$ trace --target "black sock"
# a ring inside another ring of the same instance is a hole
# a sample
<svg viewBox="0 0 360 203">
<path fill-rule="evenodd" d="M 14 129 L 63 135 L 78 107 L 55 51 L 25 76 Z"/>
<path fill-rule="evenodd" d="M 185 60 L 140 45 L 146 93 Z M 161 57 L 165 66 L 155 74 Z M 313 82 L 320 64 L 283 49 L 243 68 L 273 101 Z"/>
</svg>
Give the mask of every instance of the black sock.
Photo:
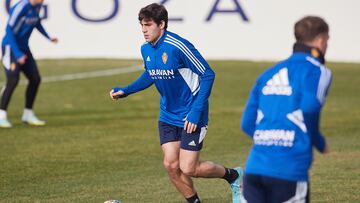
<svg viewBox="0 0 360 203">
<path fill-rule="evenodd" d="M 192 197 L 186 198 L 187 202 L 190 203 L 201 203 L 201 202 L 197 194 L 193 195 Z"/>
<path fill-rule="evenodd" d="M 236 170 L 228 168 L 225 167 L 225 175 L 223 176 L 223 180 L 224 179 L 230 184 L 234 182 L 239 176 L 238 172 Z"/>
</svg>

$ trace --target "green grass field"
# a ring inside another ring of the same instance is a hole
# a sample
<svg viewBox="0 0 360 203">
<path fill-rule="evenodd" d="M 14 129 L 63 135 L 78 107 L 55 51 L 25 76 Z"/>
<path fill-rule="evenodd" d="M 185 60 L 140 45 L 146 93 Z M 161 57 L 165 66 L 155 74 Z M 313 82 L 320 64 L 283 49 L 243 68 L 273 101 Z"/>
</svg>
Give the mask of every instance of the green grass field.
<svg viewBox="0 0 360 203">
<path fill-rule="evenodd" d="M 117 102 L 112 102 L 108 95 L 110 88 L 116 85 L 125 85 L 137 78 L 140 72 L 120 75 L 41 84 L 35 108 L 39 117 L 48 121 L 48 125 L 44 127 L 29 127 L 20 122 L 24 101 L 25 85 L 20 85 L 13 96 L 8 113 L 15 128 L 9 129 L 0 129 L 0 202 L 103 202 L 109 199 L 118 199 L 125 203 L 140 202 L 150 202 L 179 203 L 185 201 L 170 183 L 162 164 L 162 154 L 158 139 L 157 122 L 159 97 L 154 87 Z M 322 115 L 321 128 L 328 140 L 331 153 L 325 156 L 316 154 L 311 174 L 311 192 L 312 202 L 360 202 L 360 107 L 360 80 L 356 79 L 360 74 L 360 64 L 330 63 L 334 77 L 329 96 Z M 263 63 L 232 61 L 211 61 L 210 63 L 217 75 L 210 101 L 210 119 L 209 128 L 201 158 L 220 163 L 230 167 L 243 166 L 251 145 L 251 140 L 240 131 L 239 123 L 248 93 L 257 75 L 272 63 Z M 82 60 L 43 60 L 38 62 L 43 77 L 127 66 L 141 63 L 138 61 L 110 60 L 101 59 Z M 204 203 L 208 202 L 221 203 L 231 202 L 231 193 L 225 180 L 210 179 L 195 179 L 198 192 Z M 0 74 L 0 82 L 4 82 L 4 75 Z"/>
</svg>

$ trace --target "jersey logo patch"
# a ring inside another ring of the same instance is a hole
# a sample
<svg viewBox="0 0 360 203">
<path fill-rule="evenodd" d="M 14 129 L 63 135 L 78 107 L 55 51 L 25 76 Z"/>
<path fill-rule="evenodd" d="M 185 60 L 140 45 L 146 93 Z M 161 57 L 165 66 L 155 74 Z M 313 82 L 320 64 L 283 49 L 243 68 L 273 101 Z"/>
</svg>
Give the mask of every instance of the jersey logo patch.
<svg viewBox="0 0 360 203">
<path fill-rule="evenodd" d="M 288 69 L 286 68 L 282 68 L 279 72 L 274 75 L 271 79 L 267 81 L 266 86 L 263 87 L 262 92 L 265 95 L 281 95 L 290 96 L 292 93 L 292 88 L 293 87 L 289 86 L 288 72 Z"/>
<path fill-rule="evenodd" d="M 314 48 L 312 48 L 311 51 L 311 55 L 316 58 L 317 58 L 321 55 L 320 54 L 318 50 Z"/>
<path fill-rule="evenodd" d="M 164 64 L 166 64 L 168 59 L 168 56 L 165 51 L 162 56 L 162 60 Z"/>
<path fill-rule="evenodd" d="M 287 114 L 287 118 L 300 128 L 304 133 L 307 133 L 307 129 L 305 123 L 304 124 L 304 119 L 302 110 L 298 109 L 300 110 L 293 111 L 295 112 L 289 113 Z"/>
<path fill-rule="evenodd" d="M 148 56 L 146 60 L 148 62 L 152 61 L 151 60 L 149 56 Z"/>
<path fill-rule="evenodd" d="M 295 137 L 295 131 L 291 130 L 277 129 L 271 129 L 267 130 L 256 130 L 253 136 L 253 138 L 254 144 L 259 145 L 271 146 L 288 147 L 292 147 L 294 143 Z"/>
<path fill-rule="evenodd" d="M 10 68 L 11 71 L 15 71 L 16 69 L 16 63 L 11 63 Z"/>
<path fill-rule="evenodd" d="M 263 112 L 259 109 L 257 111 L 257 115 L 256 124 L 259 124 L 264 117 L 264 116 Z"/>
</svg>

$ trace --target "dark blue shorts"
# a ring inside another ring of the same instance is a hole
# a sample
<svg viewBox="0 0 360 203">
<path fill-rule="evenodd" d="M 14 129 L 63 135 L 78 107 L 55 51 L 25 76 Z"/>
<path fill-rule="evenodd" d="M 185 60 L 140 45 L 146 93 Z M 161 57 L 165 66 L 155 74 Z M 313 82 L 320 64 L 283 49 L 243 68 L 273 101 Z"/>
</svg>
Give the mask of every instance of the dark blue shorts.
<svg viewBox="0 0 360 203">
<path fill-rule="evenodd" d="M 281 203 L 285 202 L 292 203 L 294 202 L 299 203 L 309 203 L 309 186 L 308 182 L 304 181 L 289 181 L 281 179 L 258 175 L 249 174 L 245 174 L 243 182 L 243 192 L 244 196 L 248 203 Z"/>
<path fill-rule="evenodd" d="M 181 143 L 181 148 L 186 150 L 195 151 L 199 151 L 201 150 L 203 145 L 203 141 L 206 135 L 207 130 L 207 126 L 205 126 L 200 128 L 198 127 L 195 132 L 189 134 L 181 127 L 176 126 L 160 121 L 158 123 L 160 139 L 160 143 L 161 145 L 168 142 L 176 141 L 180 141 Z"/>
</svg>

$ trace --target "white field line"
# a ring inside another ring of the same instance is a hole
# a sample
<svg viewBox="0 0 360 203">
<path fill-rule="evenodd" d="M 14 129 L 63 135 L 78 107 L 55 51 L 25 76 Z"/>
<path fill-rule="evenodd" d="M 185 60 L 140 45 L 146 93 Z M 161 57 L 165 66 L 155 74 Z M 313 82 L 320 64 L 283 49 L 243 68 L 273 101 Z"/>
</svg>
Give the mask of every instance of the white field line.
<svg viewBox="0 0 360 203">
<path fill-rule="evenodd" d="M 42 79 L 42 83 L 48 83 L 52 82 L 65 81 L 83 79 L 100 77 L 117 75 L 122 74 L 130 73 L 139 71 L 144 70 L 143 65 L 133 65 L 133 66 L 111 69 L 96 71 L 83 72 L 79 73 L 68 74 L 53 76 L 43 77 Z M 23 84 L 27 84 L 27 80 L 22 80 L 20 84 L 25 85 Z M 5 83 L 3 81 L 2 83 L 0 83 L 1 87 Z"/>
</svg>

